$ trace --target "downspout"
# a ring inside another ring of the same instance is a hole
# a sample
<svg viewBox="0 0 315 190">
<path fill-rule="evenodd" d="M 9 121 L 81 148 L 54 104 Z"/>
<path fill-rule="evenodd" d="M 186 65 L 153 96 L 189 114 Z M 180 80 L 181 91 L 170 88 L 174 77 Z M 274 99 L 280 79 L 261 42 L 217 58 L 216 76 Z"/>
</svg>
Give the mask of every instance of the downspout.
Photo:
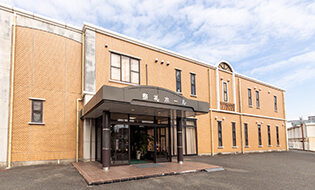
<svg viewBox="0 0 315 190">
<path fill-rule="evenodd" d="M 283 116 L 285 120 L 284 123 L 285 130 L 286 142 L 286 150 L 289 151 L 288 142 L 288 137 L 286 124 L 286 120 L 285 105 L 285 101 L 284 92 L 282 92 L 283 106 L 283 111 L 284 115 Z"/>
<path fill-rule="evenodd" d="M 241 80 L 239 77 L 239 105 L 240 119 L 241 135 L 241 146 L 242 154 L 244 154 L 244 141 L 243 126 L 243 121 L 242 106 L 242 101 L 241 86 Z"/>
<path fill-rule="evenodd" d="M 9 119 L 9 129 L 8 148 L 8 153 L 7 164 L 7 168 L 11 168 L 11 160 L 12 142 L 12 133 L 13 115 L 13 100 L 14 82 L 14 75 L 15 57 L 15 51 L 16 33 L 16 17 L 17 19 L 16 13 L 14 13 L 13 30 L 12 43 L 11 62 L 11 75 L 10 94 L 10 101 L 9 108 L 10 106 Z"/>
<path fill-rule="evenodd" d="M 210 116 L 210 124 L 211 140 L 211 155 L 214 156 L 214 146 L 213 142 L 214 144 L 213 137 L 213 125 L 212 114 L 212 110 L 211 105 L 212 107 L 211 94 L 211 73 L 210 69 L 208 69 L 209 83 L 209 100 Z"/>
<path fill-rule="evenodd" d="M 76 112 L 77 110 L 76 127 L 76 162 L 78 162 L 79 156 L 79 102 L 84 100 L 84 83 L 85 71 L 84 67 L 85 67 L 84 61 L 85 55 L 85 34 L 83 31 L 82 36 L 82 64 L 81 73 L 82 81 L 81 79 L 82 85 L 81 98 L 77 99 L 77 107 Z"/>
</svg>

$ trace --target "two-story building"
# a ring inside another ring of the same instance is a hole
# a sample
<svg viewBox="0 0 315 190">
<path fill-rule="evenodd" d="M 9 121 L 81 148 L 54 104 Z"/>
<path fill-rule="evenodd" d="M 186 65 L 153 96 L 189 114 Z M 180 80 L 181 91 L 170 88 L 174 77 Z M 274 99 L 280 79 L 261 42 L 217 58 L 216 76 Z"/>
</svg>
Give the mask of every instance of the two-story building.
<svg viewBox="0 0 315 190">
<path fill-rule="evenodd" d="M 181 164 L 184 155 L 213 155 L 223 153 L 238 153 L 287 150 L 285 118 L 284 89 L 237 73 L 231 64 L 225 61 L 214 64 L 203 62 L 147 43 L 86 23 L 79 28 L 12 7 L 0 6 L 1 68 L 0 66 L 1 92 L 0 165 L 19 165 L 80 160 L 87 161 L 101 161 L 105 170 L 110 166 L 143 162 L 162 162 L 177 159 Z"/>
</svg>

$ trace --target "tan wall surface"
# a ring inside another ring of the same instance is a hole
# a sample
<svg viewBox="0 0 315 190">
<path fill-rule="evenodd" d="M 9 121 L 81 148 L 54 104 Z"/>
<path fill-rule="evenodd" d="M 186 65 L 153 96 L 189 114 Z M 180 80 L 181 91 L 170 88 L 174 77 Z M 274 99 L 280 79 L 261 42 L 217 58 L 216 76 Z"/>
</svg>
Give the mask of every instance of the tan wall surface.
<svg viewBox="0 0 315 190">
<path fill-rule="evenodd" d="M 81 44 L 72 40 L 46 32 L 29 28 L 17 27 L 16 40 L 16 56 L 13 112 L 12 161 L 26 161 L 41 160 L 64 159 L 75 159 L 76 119 L 76 99 L 81 97 Z M 45 99 L 43 106 L 43 121 L 46 125 L 30 125 L 27 123 L 31 121 L 31 102 L 30 97 Z"/>
</svg>

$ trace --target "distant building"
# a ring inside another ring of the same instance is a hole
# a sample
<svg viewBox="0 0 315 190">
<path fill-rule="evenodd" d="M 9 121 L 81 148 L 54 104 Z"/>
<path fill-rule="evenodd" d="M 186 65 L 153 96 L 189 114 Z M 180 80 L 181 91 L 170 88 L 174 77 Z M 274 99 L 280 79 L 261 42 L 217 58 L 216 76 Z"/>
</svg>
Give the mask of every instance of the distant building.
<svg viewBox="0 0 315 190">
<path fill-rule="evenodd" d="M 308 120 L 303 120 L 301 117 L 300 120 L 292 120 L 287 122 L 291 124 L 293 126 L 287 129 L 288 133 L 288 140 L 289 148 L 295 149 L 308 150 L 315 151 L 315 116 L 310 116 L 309 115 Z M 303 149 L 303 145 L 304 143 L 304 147 Z"/>
</svg>

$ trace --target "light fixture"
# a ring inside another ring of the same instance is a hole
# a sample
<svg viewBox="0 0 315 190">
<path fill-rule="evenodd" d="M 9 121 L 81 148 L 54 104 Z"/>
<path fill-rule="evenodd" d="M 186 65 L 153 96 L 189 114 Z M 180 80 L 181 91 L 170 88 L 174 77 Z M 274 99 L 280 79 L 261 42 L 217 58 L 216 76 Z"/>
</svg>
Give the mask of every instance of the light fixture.
<svg viewBox="0 0 315 190">
<path fill-rule="evenodd" d="M 170 62 L 168 60 L 166 65 L 169 66 L 170 64 Z"/>
<path fill-rule="evenodd" d="M 261 125 L 262 124 L 265 122 L 261 121 Z"/>
<path fill-rule="evenodd" d="M 223 77 L 221 77 L 221 80 L 223 80 Z"/>
<path fill-rule="evenodd" d="M 105 48 L 109 47 L 108 46 L 108 44 L 105 44 Z"/>
<path fill-rule="evenodd" d="M 229 82 L 230 82 L 230 79 L 226 80 Z"/>
<path fill-rule="evenodd" d="M 158 62 L 158 58 L 157 59 L 156 57 L 155 62 Z"/>
<path fill-rule="evenodd" d="M 164 60 L 162 60 L 161 63 L 162 65 L 164 62 Z"/>
<path fill-rule="evenodd" d="M 217 118 L 219 117 L 215 116 L 215 120 L 219 119 Z"/>
<path fill-rule="evenodd" d="M 136 109 L 131 109 L 132 112 L 136 111 L 134 110 Z"/>
<path fill-rule="evenodd" d="M 254 88 L 255 89 L 257 89 L 256 85 Z"/>
<path fill-rule="evenodd" d="M 256 125 L 257 124 L 260 122 L 256 121 Z"/>
<path fill-rule="evenodd" d="M 259 92 L 260 91 L 263 89 L 259 88 Z"/>
<path fill-rule="evenodd" d="M 223 117 L 222 120 L 225 120 L 225 117 Z"/>
<path fill-rule="evenodd" d="M 272 91 L 268 91 L 268 94 L 272 93 L 270 92 Z"/>
</svg>

